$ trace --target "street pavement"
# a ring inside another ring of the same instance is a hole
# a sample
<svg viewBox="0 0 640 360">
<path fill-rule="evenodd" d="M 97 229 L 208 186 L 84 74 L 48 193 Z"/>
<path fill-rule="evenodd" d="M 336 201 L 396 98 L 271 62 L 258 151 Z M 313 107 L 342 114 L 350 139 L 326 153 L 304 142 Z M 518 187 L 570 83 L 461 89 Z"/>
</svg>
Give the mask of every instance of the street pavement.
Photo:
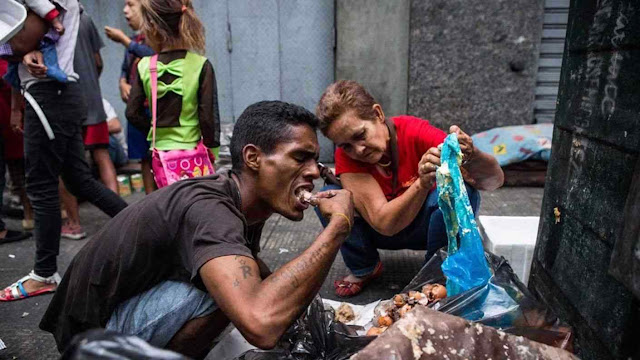
<svg viewBox="0 0 640 360">
<path fill-rule="evenodd" d="M 38 324 L 52 296 L 46 295 L 9 303 L 0 303 L 0 338 L 8 348 L 0 351 L 0 359 L 58 359 L 59 355 L 52 336 L 38 328 Z M 308 209 L 302 222 L 293 222 L 275 214 L 269 221 L 263 231 L 261 256 L 272 270 L 293 259 L 313 241 L 322 228 L 313 210 Z M 382 250 L 380 255 L 386 269 L 384 275 L 358 295 L 347 300 L 352 303 L 362 304 L 383 298 L 388 298 L 404 287 L 418 271 L 423 263 L 424 253 L 420 251 L 390 251 Z M 504 188 L 490 193 L 482 193 L 481 215 L 539 216 L 543 192 L 543 188 Z M 31 238 L 19 242 L 0 245 L 0 289 L 25 275 L 32 269 L 35 250 L 35 241 Z M 59 270 L 62 274 L 72 258 L 88 240 L 95 233 L 108 221 L 108 217 L 87 202 L 80 205 L 82 224 L 90 237 L 82 240 L 61 240 L 59 262 Z M 322 297 L 341 301 L 333 292 L 333 281 L 348 273 L 339 254 L 320 292 Z M 6 219 L 9 229 L 19 229 L 20 219 Z M 144 194 L 134 194 L 124 198 L 130 203 L 141 200 Z"/>
</svg>

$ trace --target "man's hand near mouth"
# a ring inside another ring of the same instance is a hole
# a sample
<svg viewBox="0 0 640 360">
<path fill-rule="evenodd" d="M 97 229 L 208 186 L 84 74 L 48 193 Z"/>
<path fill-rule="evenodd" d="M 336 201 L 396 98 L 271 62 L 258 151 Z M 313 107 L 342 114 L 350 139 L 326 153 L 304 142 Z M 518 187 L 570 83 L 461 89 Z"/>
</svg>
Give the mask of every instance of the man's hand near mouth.
<svg viewBox="0 0 640 360">
<path fill-rule="evenodd" d="M 226 256 L 213 259 L 200 268 L 200 274 L 206 287 L 223 311 L 250 343 L 264 349 L 274 347 L 281 336 L 292 322 L 303 312 L 319 290 L 342 244 L 348 235 L 353 221 L 354 206 L 351 192 L 344 190 L 332 190 L 315 194 L 318 209 L 322 215 L 330 219 L 329 224 L 310 246 L 297 257 L 274 272 L 265 279 L 261 279 L 259 265 L 254 259 L 242 256 Z"/>
</svg>

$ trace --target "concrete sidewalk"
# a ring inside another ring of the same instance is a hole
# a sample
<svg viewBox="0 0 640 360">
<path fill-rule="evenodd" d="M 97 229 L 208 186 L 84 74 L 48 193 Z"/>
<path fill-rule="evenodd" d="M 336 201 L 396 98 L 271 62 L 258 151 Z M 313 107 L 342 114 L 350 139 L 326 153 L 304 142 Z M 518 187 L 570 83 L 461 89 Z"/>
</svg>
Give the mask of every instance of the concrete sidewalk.
<svg viewBox="0 0 640 360">
<path fill-rule="evenodd" d="M 38 328 L 38 324 L 52 296 L 48 295 L 9 303 L 0 303 L 0 337 L 8 348 L 0 351 L 0 359 L 55 359 L 59 357 L 52 336 Z M 308 209 L 302 222 L 292 222 L 280 216 L 273 216 L 268 222 L 263 231 L 261 256 L 271 268 L 275 269 L 292 259 L 313 241 L 322 228 L 312 209 Z M 380 255 L 385 266 L 385 274 L 359 295 L 348 300 L 353 303 L 363 304 L 382 298 L 388 298 L 406 285 L 422 266 L 424 252 L 407 250 L 397 251 L 382 250 Z M 539 216 L 543 193 L 543 188 L 504 188 L 496 191 L 482 193 L 480 215 Z M 35 250 L 34 240 L 32 238 L 19 242 L 0 245 L 0 287 L 3 288 L 26 274 L 32 269 Z M 85 230 L 90 234 L 94 234 L 109 218 L 90 204 L 84 202 L 79 209 Z M 333 281 L 348 273 L 339 254 L 319 294 L 324 298 L 341 300 L 333 294 Z M 62 239 L 59 259 L 60 273 L 64 271 L 67 265 L 88 239 L 77 241 Z M 15 219 L 7 219 L 8 228 L 18 229 L 21 223 Z M 144 195 L 135 194 L 125 199 L 130 203 L 140 200 Z"/>
</svg>

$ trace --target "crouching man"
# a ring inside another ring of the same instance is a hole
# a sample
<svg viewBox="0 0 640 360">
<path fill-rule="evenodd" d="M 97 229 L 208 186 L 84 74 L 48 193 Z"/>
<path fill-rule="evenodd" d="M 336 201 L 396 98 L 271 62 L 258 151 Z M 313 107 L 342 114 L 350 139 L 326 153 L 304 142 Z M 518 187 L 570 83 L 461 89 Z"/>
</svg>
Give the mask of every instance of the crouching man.
<svg viewBox="0 0 640 360">
<path fill-rule="evenodd" d="M 195 358 L 203 357 L 210 349 L 211 342 L 231 321 L 250 343 L 260 348 L 273 348 L 284 332 L 305 309 L 320 288 L 341 245 L 349 232 L 353 217 L 353 203 L 350 191 L 338 190 L 318 194 L 317 207 L 330 220 L 329 224 L 309 247 L 296 258 L 272 273 L 258 257 L 260 235 L 264 222 L 275 212 L 293 221 L 300 221 L 308 205 L 299 200 L 301 191 L 313 189 L 313 180 L 320 177 L 316 161 L 320 149 L 316 135 L 317 118 L 299 106 L 276 101 L 257 103 L 248 107 L 236 122 L 231 145 L 232 171 L 212 176 L 183 180 L 151 194 L 127 208 L 106 224 L 73 259 L 40 324 L 42 329 L 53 333 L 59 350 L 63 351 L 73 336 L 86 330 L 98 327 L 138 336 L 155 346 L 168 348 Z"/>
</svg>

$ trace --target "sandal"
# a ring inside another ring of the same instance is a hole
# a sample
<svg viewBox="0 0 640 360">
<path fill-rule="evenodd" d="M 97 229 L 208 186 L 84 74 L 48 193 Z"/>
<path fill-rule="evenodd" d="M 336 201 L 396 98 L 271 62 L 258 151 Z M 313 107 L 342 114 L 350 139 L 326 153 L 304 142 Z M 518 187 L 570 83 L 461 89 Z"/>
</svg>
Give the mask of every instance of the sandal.
<svg viewBox="0 0 640 360">
<path fill-rule="evenodd" d="M 354 296 L 361 292 L 366 285 L 373 280 L 381 276 L 383 271 L 383 267 L 382 262 L 379 261 L 372 273 L 368 276 L 361 282 L 352 282 L 344 280 L 337 280 L 334 282 L 335 292 L 337 296 L 342 297 L 349 297 Z"/>
<path fill-rule="evenodd" d="M 7 230 L 6 235 L 2 238 L 0 238 L 0 244 L 9 243 L 23 240 L 29 238 L 32 234 L 29 232 L 23 232 L 12 230 Z"/>
<path fill-rule="evenodd" d="M 33 270 L 28 275 L 20 279 L 0 292 L 0 302 L 4 302 L 20 300 L 26 298 L 55 292 L 55 291 L 61 280 L 60 276 L 57 272 L 47 278 L 36 275 Z M 29 279 L 47 284 L 52 284 L 52 286 L 28 293 L 24 288 L 23 283 Z"/>
</svg>

